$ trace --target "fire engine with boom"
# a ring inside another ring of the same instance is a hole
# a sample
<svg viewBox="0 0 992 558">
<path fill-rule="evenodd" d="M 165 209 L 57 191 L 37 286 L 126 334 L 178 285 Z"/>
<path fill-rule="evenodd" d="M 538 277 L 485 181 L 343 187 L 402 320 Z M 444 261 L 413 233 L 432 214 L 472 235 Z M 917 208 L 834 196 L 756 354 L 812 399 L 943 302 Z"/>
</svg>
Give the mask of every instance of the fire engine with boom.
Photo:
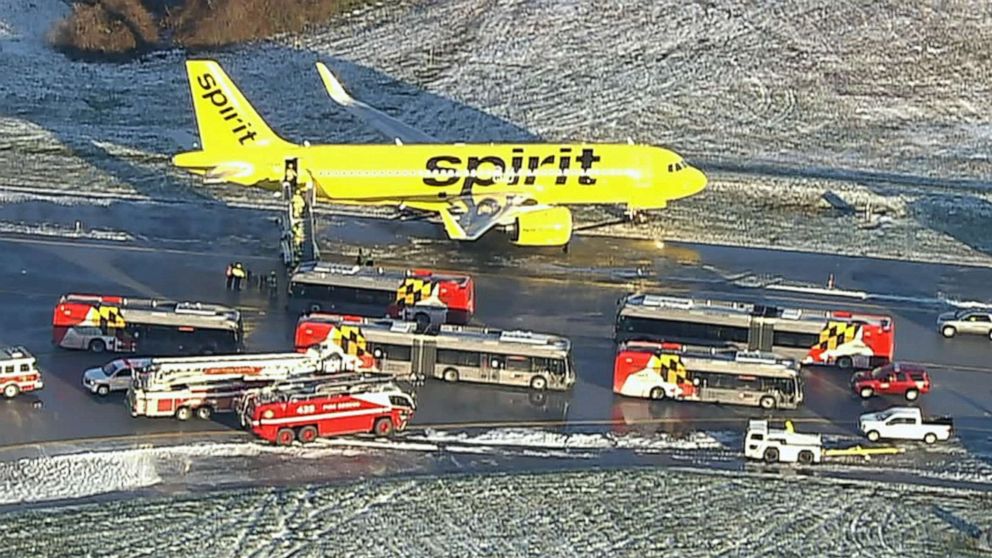
<svg viewBox="0 0 992 558">
<path fill-rule="evenodd" d="M 397 431 L 404 430 L 416 407 L 414 393 L 402 390 L 390 375 L 356 374 L 321 380 L 279 383 L 247 391 L 237 405 L 242 425 L 264 440 L 279 445 L 289 445 L 296 439 L 305 445 L 321 437 L 365 433 L 386 437 Z"/>
<path fill-rule="evenodd" d="M 126 398 L 132 416 L 146 416 L 150 417 L 173 416 L 180 420 L 187 420 L 194 415 L 202 419 L 209 419 L 214 412 L 232 411 L 236 400 L 249 389 L 268 385 L 282 381 L 326 377 L 339 372 L 373 369 L 374 364 L 372 360 L 345 354 L 338 345 L 326 344 L 303 353 L 249 354 L 205 357 L 171 358 L 153 358 L 147 367 L 135 374 Z"/>
</svg>

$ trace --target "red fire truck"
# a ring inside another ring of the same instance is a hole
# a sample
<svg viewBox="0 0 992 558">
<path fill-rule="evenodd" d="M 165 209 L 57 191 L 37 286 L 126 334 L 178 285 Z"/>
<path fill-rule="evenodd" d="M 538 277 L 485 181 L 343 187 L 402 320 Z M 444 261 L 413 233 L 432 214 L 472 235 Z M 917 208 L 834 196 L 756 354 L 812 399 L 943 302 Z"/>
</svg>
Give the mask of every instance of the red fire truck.
<svg viewBox="0 0 992 558">
<path fill-rule="evenodd" d="M 360 433 L 370 433 L 384 437 L 405 429 L 416 407 L 414 394 L 403 390 L 389 377 L 369 375 L 355 375 L 335 378 L 331 380 L 276 384 L 246 392 L 238 406 L 242 424 L 260 438 L 278 445 L 290 445 L 295 439 L 305 444 L 312 442 L 317 438 Z"/>
<path fill-rule="evenodd" d="M 319 262 L 305 262 L 296 268 L 289 279 L 290 309 L 301 312 L 330 312 L 375 317 L 391 317 L 405 320 L 457 324 L 468 324 L 474 313 L 474 282 L 470 276 L 452 273 L 441 273 L 423 269 L 395 270 L 356 265 L 352 266 Z"/>
<path fill-rule="evenodd" d="M 126 400 L 132 415 L 154 417 L 173 416 L 181 420 L 187 420 L 195 415 L 202 419 L 208 419 L 216 412 L 233 411 L 238 398 L 250 389 L 288 380 L 327 379 L 330 374 L 363 369 L 362 360 L 341 355 L 335 346 L 328 345 L 326 355 L 310 350 L 306 354 L 293 353 L 227 355 L 210 357 L 152 358 L 146 367 L 134 374 Z"/>
<path fill-rule="evenodd" d="M 895 325 L 890 316 L 813 309 L 783 308 L 742 302 L 695 299 L 637 293 L 620 298 L 615 328 L 615 338 L 618 343 L 630 340 L 645 340 L 683 343 L 768 352 L 814 365 L 835 365 L 840 368 L 871 368 L 891 362 L 894 351 Z"/>
</svg>

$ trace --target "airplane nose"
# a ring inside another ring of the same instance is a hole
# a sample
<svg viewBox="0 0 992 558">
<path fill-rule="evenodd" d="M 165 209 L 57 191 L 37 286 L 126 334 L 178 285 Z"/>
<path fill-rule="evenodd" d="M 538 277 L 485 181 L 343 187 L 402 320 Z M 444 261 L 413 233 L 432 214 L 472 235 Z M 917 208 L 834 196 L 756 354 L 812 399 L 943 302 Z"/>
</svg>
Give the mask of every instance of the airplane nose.
<svg viewBox="0 0 992 558">
<path fill-rule="evenodd" d="M 707 186 L 708 180 L 704 173 L 695 167 L 690 167 L 683 170 L 685 177 L 683 185 L 683 197 L 691 196 L 700 192 Z"/>
</svg>

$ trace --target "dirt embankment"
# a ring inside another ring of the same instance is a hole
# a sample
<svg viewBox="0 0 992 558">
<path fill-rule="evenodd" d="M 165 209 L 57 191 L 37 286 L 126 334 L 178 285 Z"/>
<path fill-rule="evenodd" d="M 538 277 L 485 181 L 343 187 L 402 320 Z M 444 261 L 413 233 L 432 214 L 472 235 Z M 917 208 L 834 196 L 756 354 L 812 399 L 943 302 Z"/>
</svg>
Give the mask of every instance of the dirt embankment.
<svg viewBox="0 0 992 558">
<path fill-rule="evenodd" d="M 48 36 L 49 42 L 57 49 L 72 56 L 101 58 L 126 57 L 156 49 L 177 46 L 188 48 L 208 48 L 266 38 L 282 32 L 298 32 L 311 23 L 323 23 L 334 15 L 363 4 L 368 0 L 76 0 L 69 15 L 54 25 Z"/>
</svg>

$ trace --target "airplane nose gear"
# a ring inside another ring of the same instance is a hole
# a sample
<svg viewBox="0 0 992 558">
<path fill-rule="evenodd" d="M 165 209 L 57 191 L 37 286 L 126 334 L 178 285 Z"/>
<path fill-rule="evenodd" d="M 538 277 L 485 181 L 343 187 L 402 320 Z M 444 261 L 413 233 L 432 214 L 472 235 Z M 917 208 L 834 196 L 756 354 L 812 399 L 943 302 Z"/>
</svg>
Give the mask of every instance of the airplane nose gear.
<svg viewBox="0 0 992 558">
<path fill-rule="evenodd" d="M 646 224 L 649 220 L 648 216 L 645 212 L 638 210 L 626 210 L 625 215 L 627 221 L 639 225 Z"/>
</svg>

